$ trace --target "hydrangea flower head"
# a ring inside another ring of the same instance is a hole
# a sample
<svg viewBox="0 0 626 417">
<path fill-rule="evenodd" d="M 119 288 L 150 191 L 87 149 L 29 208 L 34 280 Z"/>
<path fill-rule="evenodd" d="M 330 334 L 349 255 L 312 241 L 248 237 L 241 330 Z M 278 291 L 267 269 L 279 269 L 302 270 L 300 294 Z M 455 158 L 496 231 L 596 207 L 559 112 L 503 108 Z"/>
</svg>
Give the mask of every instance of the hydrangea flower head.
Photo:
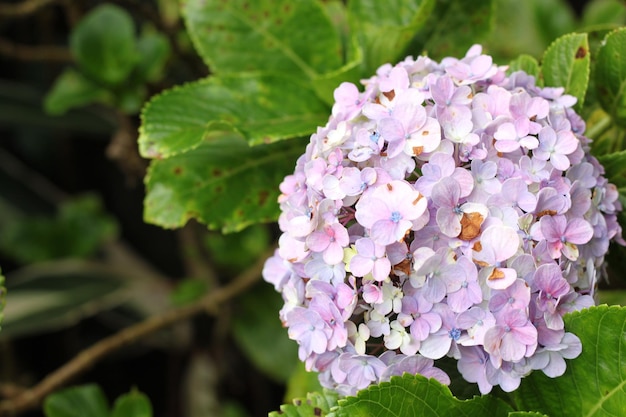
<svg viewBox="0 0 626 417">
<path fill-rule="evenodd" d="M 475 44 L 462 59 L 446 58 L 438 63 L 426 57 L 407 58 L 397 65 L 383 65 L 372 78 L 362 81 L 363 90 L 348 82 L 338 86 L 330 120 L 313 134 L 293 173 L 281 183 L 280 245 L 263 270 L 264 278 L 282 293 L 285 304 L 279 315 L 291 338 L 299 344 L 299 356 L 309 370 L 318 372 L 323 385 L 346 395 L 404 372 L 419 373 L 448 385 L 450 378 L 435 365 L 444 355 L 457 359 L 459 373 L 486 394 L 496 385 L 507 391 L 515 390 L 526 374 L 539 369 L 552 378 L 564 373 L 567 360 L 581 353 L 580 339 L 564 330 L 563 314 L 591 305 L 610 239 L 623 243 L 616 213 L 621 210 L 615 187 L 603 177 L 603 168 L 590 153 L 583 122 L 571 107 L 576 100 L 559 89 L 537 87 L 532 77 L 519 71 L 509 75 Z"/>
</svg>

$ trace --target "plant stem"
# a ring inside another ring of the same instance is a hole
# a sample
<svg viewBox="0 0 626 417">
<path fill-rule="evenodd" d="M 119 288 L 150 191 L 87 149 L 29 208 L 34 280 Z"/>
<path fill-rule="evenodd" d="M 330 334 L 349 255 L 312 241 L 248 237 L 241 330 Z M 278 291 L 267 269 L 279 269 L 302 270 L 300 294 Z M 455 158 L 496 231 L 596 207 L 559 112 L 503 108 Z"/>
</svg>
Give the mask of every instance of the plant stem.
<svg viewBox="0 0 626 417">
<path fill-rule="evenodd" d="M 47 5 L 52 3 L 57 0 L 25 0 L 21 2 L 16 4 L 4 4 L 0 5 L 0 16 L 14 17 L 18 17 L 27 16 L 36 12 L 40 9 Z"/>
<path fill-rule="evenodd" d="M 255 263 L 228 284 L 209 293 L 205 297 L 190 305 L 166 311 L 120 331 L 98 342 L 81 352 L 71 360 L 47 376 L 35 386 L 20 393 L 17 397 L 0 402 L 0 416 L 12 416 L 36 408 L 48 394 L 53 392 L 94 365 L 108 355 L 159 330 L 193 317 L 203 312 L 215 312 L 217 306 L 239 294 L 248 288 L 258 280 L 260 273 L 268 252 Z"/>
</svg>

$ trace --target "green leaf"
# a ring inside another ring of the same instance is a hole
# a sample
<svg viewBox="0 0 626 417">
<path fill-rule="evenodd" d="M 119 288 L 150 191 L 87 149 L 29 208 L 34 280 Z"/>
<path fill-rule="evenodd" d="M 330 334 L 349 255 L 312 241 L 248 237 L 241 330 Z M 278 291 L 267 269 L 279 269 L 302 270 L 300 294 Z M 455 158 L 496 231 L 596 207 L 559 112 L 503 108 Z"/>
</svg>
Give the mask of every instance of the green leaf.
<svg viewBox="0 0 626 417">
<path fill-rule="evenodd" d="M 539 79 L 540 71 L 539 64 L 537 60 L 533 57 L 526 54 L 522 54 L 512 61 L 510 62 L 509 67 L 508 73 L 512 73 L 518 71 L 523 71 L 528 74 L 534 76 L 537 82 L 542 81 Z"/>
<path fill-rule="evenodd" d="M 621 416 L 626 408 L 626 324 L 626 307 L 621 307 L 604 305 L 569 314 L 564 317 L 566 330 L 578 336 L 582 342 L 583 350 L 580 356 L 572 360 L 568 360 L 565 374 L 553 380 L 537 370 L 523 379 L 519 389 L 515 393 L 515 398 L 518 408 L 534 410 L 545 413 L 552 417 L 582 417 Z"/>
<path fill-rule="evenodd" d="M 155 82 L 162 78 L 165 65 L 170 53 L 170 45 L 167 38 L 164 34 L 155 31 L 145 30 L 137 42 L 137 51 L 139 55 L 139 61 L 135 69 L 138 77 L 141 81 Z"/>
<path fill-rule="evenodd" d="M 78 261 L 59 261 L 51 263 L 41 263 L 23 268 L 12 272 L 7 283 L 6 306 L 4 310 L 4 319 L 0 339 L 9 339 L 55 330 L 76 324 L 79 320 L 118 305 L 126 300 L 124 293 L 125 280 L 108 269 L 89 263 Z"/>
<path fill-rule="evenodd" d="M 285 176 L 293 172 L 295 161 L 305 149 L 305 144 L 300 140 L 284 141 L 269 145 L 250 147 L 245 140 L 235 134 L 217 132 L 194 150 L 165 159 L 152 161 L 146 178 L 147 194 L 144 203 L 144 220 L 168 228 L 181 227 L 189 218 L 195 218 L 212 229 L 220 229 L 225 232 L 239 231 L 250 224 L 275 220 L 280 212 L 276 201 L 279 194 L 278 186 Z"/>
<path fill-rule="evenodd" d="M 130 392 L 121 396 L 116 400 L 110 417 L 152 417 L 153 413 L 150 401 L 146 395 L 134 389 Z"/>
<path fill-rule="evenodd" d="M 59 76 L 45 98 L 44 107 L 47 113 L 54 115 L 60 115 L 66 113 L 69 109 L 80 107 L 97 102 L 111 104 L 114 99 L 111 93 L 85 78 L 82 74 L 71 68 L 68 68 Z"/>
<path fill-rule="evenodd" d="M 546 415 L 538 412 L 530 411 L 515 411 L 508 414 L 508 417 L 550 417 Z"/>
<path fill-rule="evenodd" d="M 110 4 L 104 4 L 95 8 L 81 20 L 72 33 L 70 40 L 70 46 L 80 68 L 91 77 L 106 84 L 114 85 L 123 82 L 132 70 L 136 62 L 135 28 L 131 17 L 123 8 Z"/>
<path fill-rule="evenodd" d="M 90 384 L 82 386 L 65 389 L 52 394 L 45 398 L 43 408 L 46 417 L 109 417 L 109 407 L 105 396 L 99 386 Z"/>
<path fill-rule="evenodd" d="M 435 59 L 440 59 L 447 56 L 462 57 L 472 45 L 481 42 L 491 32 L 494 22 L 495 0 L 488 0 L 477 2 L 454 0 L 437 0 L 435 9 L 427 27 L 420 34 L 418 39 L 423 41 L 421 48 L 427 52 L 429 56 Z"/>
<path fill-rule="evenodd" d="M 605 169 L 606 173 L 606 177 L 610 180 L 615 181 L 626 172 L 626 150 L 610 153 L 597 156 L 598 161 L 602 164 Z"/>
<path fill-rule="evenodd" d="M 334 90 L 343 82 L 351 82 L 358 85 L 361 77 L 363 58 L 363 52 L 361 47 L 355 43 L 354 47 L 355 51 L 355 55 L 353 59 L 342 67 L 335 71 L 316 77 L 312 82 L 312 87 L 319 98 L 325 102 L 328 106 L 332 106 L 335 100 L 333 94 Z M 355 38 L 352 39 L 356 42 Z"/>
<path fill-rule="evenodd" d="M 234 311 L 232 332 L 235 340 L 240 348 L 257 368 L 279 383 L 286 382 L 295 369 L 298 362 L 297 345 L 294 341 L 290 340 L 277 314 L 283 304 L 281 296 L 274 291 L 273 287 L 263 283 L 238 298 L 236 307 Z"/>
<path fill-rule="evenodd" d="M 626 28 L 620 28 L 608 34 L 605 39 L 604 43 L 598 53 L 595 69 L 595 80 L 599 101 L 603 108 L 619 126 L 626 127 Z"/>
<path fill-rule="evenodd" d="M 281 416 L 290 417 L 315 417 L 326 416 L 333 407 L 337 405 L 338 397 L 336 393 L 325 389 L 322 393 L 317 391 L 308 393 L 305 398 L 295 398 L 291 404 L 285 404 L 280 406 L 280 411 L 274 411 L 269 413 L 269 417 L 277 417 Z"/>
<path fill-rule="evenodd" d="M 319 75 L 335 70 L 342 66 L 344 54 L 338 32 L 317 0 L 302 0 L 295 2 L 288 0 L 271 1 L 267 0 L 252 1 L 248 0 L 223 1 L 219 0 L 188 0 L 184 6 L 184 12 L 188 30 L 198 52 L 213 72 L 225 74 L 260 70 L 283 72 L 312 79 Z"/>
<path fill-rule="evenodd" d="M 504 401 L 492 396 L 484 396 L 462 401 L 455 398 L 447 387 L 433 379 L 428 379 L 421 375 L 403 374 L 405 375 L 392 377 L 390 381 L 381 383 L 358 392 L 356 397 L 350 397 L 339 401 L 339 406 L 330 414 L 334 417 L 351 417 L 380 416 L 407 417 L 418 416 L 422 417 L 477 416 L 504 417 L 513 410 Z"/>
<path fill-rule="evenodd" d="M 574 109 L 580 110 L 583 105 L 589 81 L 590 67 L 590 59 L 588 38 L 586 33 L 572 33 L 563 36 L 554 41 L 545 52 L 542 63 L 542 71 L 545 85 L 552 87 L 565 87 L 565 93 L 572 95 L 578 99 Z"/>
<path fill-rule="evenodd" d="M 293 78 L 266 74 L 242 74 L 209 78 L 167 91 L 153 99 L 143 108 L 139 142 L 141 154 L 149 158 L 164 158 L 190 150 L 202 144 L 210 132 L 215 130 L 234 129 L 246 137 L 251 144 L 270 143 L 278 140 L 300 136 L 309 136 L 320 125 L 328 119 L 329 109 L 307 85 Z"/>
<path fill-rule="evenodd" d="M 369 0 L 353 0 L 348 3 L 349 23 L 353 34 L 357 39 L 363 50 L 364 56 L 364 76 L 371 76 L 378 67 L 385 63 L 394 63 L 404 57 L 405 51 L 417 31 L 422 28 L 431 14 L 436 2 L 432 0 L 393 0 L 389 1 Z"/>
</svg>

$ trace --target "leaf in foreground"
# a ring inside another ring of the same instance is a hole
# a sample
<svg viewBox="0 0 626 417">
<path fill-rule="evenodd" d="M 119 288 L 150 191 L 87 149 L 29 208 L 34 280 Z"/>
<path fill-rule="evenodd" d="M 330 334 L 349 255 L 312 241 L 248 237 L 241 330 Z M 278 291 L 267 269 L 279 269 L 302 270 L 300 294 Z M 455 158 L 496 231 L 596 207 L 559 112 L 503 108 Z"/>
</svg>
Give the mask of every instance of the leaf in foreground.
<svg viewBox="0 0 626 417">
<path fill-rule="evenodd" d="M 312 0 L 302 0 L 295 2 L 288 0 L 271 1 L 267 0 L 239 0 L 226 2 L 219 0 L 188 0 L 183 7 L 188 30 L 198 52 L 213 72 L 222 74 L 249 71 L 278 71 L 303 76 L 312 79 L 319 75 L 338 69 L 342 64 L 342 49 L 339 34 L 319 3 Z"/>
<path fill-rule="evenodd" d="M 231 133 L 221 133 L 217 138 L 203 142 L 197 149 L 162 160 L 153 160 L 146 178 L 147 194 L 144 204 L 144 220 L 168 228 L 182 227 L 190 218 L 195 218 L 212 229 L 228 232 L 238 231 L 253 223 L 268 222 L 276 219 L 279 213 L 277 198 L 279 194 L 278 185 L 286 175 L 292 172 L 297 158 L 304 148 L 303 141 L 295 140 L 251 147 L 241 137 Z"/>
<path fill-rule="evenodd" d="M 357 397 L 350 397 L 339 401 L 339 406 L 328 416 L 339 417 L 356 417 L 375 416 L 408 417 L 418 416 L 424 417 L 474 416 L 506 417 L 512 410 L 504 401 L 492 396 L 475 397 L 469 400 L 459 400 L 453 396 L 449 389 L 434 379 L 428 379 L 420 375 L 405 374 L 400 377 L 392 377 L 390 381 L 379 384 L 358 392 Z"/>
<path fill-rule="evenodd" d="M 153 99 L 143 108 L 139 142 L 141 155 L 148 158 L 165 158 L 188 151 L 200 145 L 212 131 L 235 129 L 253 144 L 262 144 L 313 133 L 318 125 L 323 125 L 328 117 L 329 109 L 306 84 L 295 78 L 264 74 L 242 74 L 238 75 L 215 76 L 166 91 Z"/>
<path fill-rule="evenodd" d="M 546 86 L 557 87 L 565 87 L 565 93 L 576 97 L 578 101 L 575 106 L 575 110 L 581 110 L 585 97 L 589 80 L 591 57 L 590 59 L 588 37 L 586 33 L 572 33 L 563 36 L 554 41 L 548 48 L 544 55 L 542 65 L 542 70 L 544 81 Z"/>
<path fill-rule="evenodd" d="M 579 357 L 573 360 L 567 361 L 567 369 L 564 375 L 555 379 L 549 378 L 540 372 L 534 372 L 522 380 L 522 384 L 515 394 L 516 401 L 520 409 L 541 411 L 552 417 L 583 417 L 622 416 L 626 408 L 626 308 L 622 307 L 604 305 L 565 315 L 565 328 L 579 337 L 582 343 L 583 351 Z"/>
<path fill-rule="evenodd" d="M 614 121 L 622 127 L 626 126 L 626 28 L 620 28 L 608 34 L 603 45 L 598 52 L 595 70 L 595 81 L 598 95 L 601 104 L 605 111 L 611 115 Z"/>
</svg>

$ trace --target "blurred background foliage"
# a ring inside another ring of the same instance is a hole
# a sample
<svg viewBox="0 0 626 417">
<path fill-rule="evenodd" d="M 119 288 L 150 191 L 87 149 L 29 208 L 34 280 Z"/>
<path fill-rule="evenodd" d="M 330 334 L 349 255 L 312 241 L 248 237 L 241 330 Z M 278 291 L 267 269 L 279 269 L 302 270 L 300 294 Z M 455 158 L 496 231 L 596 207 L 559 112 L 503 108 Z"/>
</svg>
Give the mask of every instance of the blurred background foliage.
<svg viewBox="0 0 626 417">
<path fill-rule="evenodd" d="M 6 277 L 7 301 L 0 336 L 0 397 L 10 398 L 39 380 L 92 343 L 164 310 L 194 302 L 207 292 L 230 281 L 271 249 L 278 232 L 274 224 L 256 225 L 225 236 L 192 220 L 178 230 L 166 230 L 143 222 L 144 177 L 148 162 L 140 156 L 137 145 L 140 108 L 149 97 L 166 89 L 207 76 L 210 72 L 193 48 L 176 0 L 1 0 L 0 5 L 0 264 Z M 150 408 L 155 416 L 262 416 L 288 399 L 306 394 L 317 386 L 316 376 L 306 373 L 297 359 L 297 349 L 276 317 L 283 302 L 269 285 L 259 282 L 248 291 L 220 306 L 220 311 L 175 325 L 110 356 L 73 382 L 77 384 L 98 383 L 67 394 L 98 405 L 94 415 L 124 415 L 123 407 Z M 523 53 L 540 60 L 545 49 L 556 37 L 575 31 L 588 31 L 592 53 L 607 32 L 626 23 L 626 7 L 624 1 L 497 0 L 493 27 L 483 40 L 486 52 L 503 65 Z M 626 304 L 622 274 L 609 274 L 613 278 L 600 295 L 611 304 Z M 623 150 L 622 143 L 601 140 L 611 133 L 597 125 L 599 152 Z M 55 411 L 67 398 L 50 396 L 43 410 L 50 416 L 63 416 Z M 623 256 L 608 259 L 616 271 L 624 266 Z M 327 1 L 328 10 L 339 10 L 335 1 Z M 583 114 L 593 129 L 594 114 Z M 431 50 L 441 52 L 446 45 L 432 45 Z M 42 410 L 25 415 L 42 416 Z"/>
</svg>

